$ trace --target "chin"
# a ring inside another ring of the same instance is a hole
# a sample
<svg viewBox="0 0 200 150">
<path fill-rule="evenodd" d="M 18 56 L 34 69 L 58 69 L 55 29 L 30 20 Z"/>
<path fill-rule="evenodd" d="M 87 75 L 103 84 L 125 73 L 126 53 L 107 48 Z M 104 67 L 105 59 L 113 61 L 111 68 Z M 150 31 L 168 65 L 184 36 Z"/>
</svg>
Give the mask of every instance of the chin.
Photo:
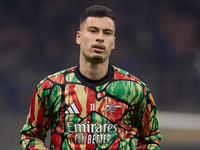
<svg viewBox="0 0 200 150">
<path fill-rule="evenodd" d="M 94 56 L 91 58 L 96 61 L 103 61 L 103 57 L 98 55 Z"/>
<path fill-rule="evenodd" d="M 96 64 L 101 63 L 105 61 L 102 56 L 95 56 L 91 58 L 90 61 L 94 64 Z"/>
</svg>

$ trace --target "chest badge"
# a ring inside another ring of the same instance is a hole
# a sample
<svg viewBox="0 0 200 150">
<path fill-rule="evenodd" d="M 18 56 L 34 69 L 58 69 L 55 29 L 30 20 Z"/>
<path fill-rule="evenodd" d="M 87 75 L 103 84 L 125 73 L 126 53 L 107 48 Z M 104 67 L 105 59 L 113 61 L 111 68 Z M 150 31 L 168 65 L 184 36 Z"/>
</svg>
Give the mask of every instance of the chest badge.
<svg viewBox="0 0 200 150">
<path fill-rule="evenodd" d="M 105 110 L 103 111 L 105 112 L 109 112 L 107 111 L 114 112 L 115 112 L 117 108 L 122 108 L 122 106 L 120 105 L 116 105 L 110 104 L 112 105 L 105 105 L 105 107 L 109 109 Z"/>
</svg>

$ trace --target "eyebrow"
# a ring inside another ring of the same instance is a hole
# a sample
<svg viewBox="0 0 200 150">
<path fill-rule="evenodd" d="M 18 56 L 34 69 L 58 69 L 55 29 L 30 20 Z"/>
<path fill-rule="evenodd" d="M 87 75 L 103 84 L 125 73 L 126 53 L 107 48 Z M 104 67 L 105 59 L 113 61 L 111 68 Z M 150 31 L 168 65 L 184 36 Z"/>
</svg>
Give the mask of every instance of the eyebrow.
<svg viewBox="0 0 200 150">
<path fill-rule="evenodd" d="M 89 26 L 88 29 L 94 28 L 93 29 L 99 30 L 99 28 L 95 26 Z M 103 29 L 103 31 L 108 31 L 113 33 L 114 31 L 111 29 Z"/>
</svg>

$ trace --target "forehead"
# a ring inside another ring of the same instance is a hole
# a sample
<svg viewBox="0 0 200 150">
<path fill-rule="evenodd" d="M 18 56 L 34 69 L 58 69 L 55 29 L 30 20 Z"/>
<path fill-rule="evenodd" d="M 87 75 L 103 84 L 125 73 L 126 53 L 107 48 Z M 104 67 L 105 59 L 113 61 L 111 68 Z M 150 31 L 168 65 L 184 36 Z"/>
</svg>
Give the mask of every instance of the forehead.
<svg viewBox="0 0 200 150">
<path fill-rule="evenodd" d="M 87 28 L 92 26 L 95 27 L 102 29 L 110 29 L 114 31 L 115 29 L 115 24 L 113 20 L 111 18 L 107 17 L 89 17 L 81 24 L 81 28 Z"/>
</svg>

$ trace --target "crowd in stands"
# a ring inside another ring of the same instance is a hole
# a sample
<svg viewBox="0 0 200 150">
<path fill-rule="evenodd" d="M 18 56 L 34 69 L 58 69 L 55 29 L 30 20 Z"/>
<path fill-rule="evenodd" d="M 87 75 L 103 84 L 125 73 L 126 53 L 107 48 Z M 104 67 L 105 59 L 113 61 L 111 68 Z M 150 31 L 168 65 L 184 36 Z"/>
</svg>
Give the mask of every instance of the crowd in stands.
<svg viewBox="0 0 200 150">
<path fill-rule="evenodd" d="M 95 4 L 100 4 L 111 8 L 115 13 L 117 18 L 116 47 L 111 56 L 111 63 L 118 67 L 125 69 L 145 82 L 149 87 L 160 110 L 173 111 L 200 112 L 198 107 L 200 104 L 200 37 L 200 13 L 199 9 L 200 5 L 200 1 L 168 0 L 151 0 L 138 1 L 136 0 L 120 0 L 112 1 L 104 0 L 100 1 L 96 0 L 76 0 L 72 1 L 60 0 L 1 0 L 0 5 L 0 100 L 0 109 L 6 109 L 22 111 L 27 111 L 30 104 L 32 94 L 37 84 L 48 75 L 78 64 L 79 51 L 79 47 L 75 42 L 76 33 L 79 28 L 79 18 L 82 11 L 89 6 Z"/>
</svg>

